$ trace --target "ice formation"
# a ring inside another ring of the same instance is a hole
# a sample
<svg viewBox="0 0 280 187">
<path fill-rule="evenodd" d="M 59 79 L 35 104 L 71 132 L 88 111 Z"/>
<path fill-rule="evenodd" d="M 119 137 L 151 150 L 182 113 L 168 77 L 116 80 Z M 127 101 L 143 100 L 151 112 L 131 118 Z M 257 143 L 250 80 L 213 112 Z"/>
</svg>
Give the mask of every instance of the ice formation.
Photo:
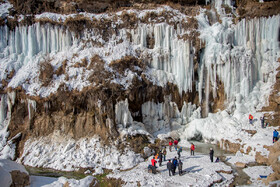
<svg viewBox="0 0 280 187">
<path fill-rule="evenodd" d="M 241 131 L 241 124 L 245 124 L 246 115 L 250 110 L 254 112 L 266 104 L 270 89 L 275 81 L 275 71 L 278 64 L 276 59 L 280 57 L 279 42 L 280 15 L 266 18 L 256 18 L 249 20 L 243 19 L 235 25 L 232 18 L 222 15 L 220 21 L 211 25 L 205 11 L 202 8 L 200 14 L 195 17 L 198 22 L 201 43 L 206 45 L 201 49 L 198 73 L 198 79 L 195 81 L 194 68 L 196 50 L 191 41 L 179 37 L 190 32 L 180 24 L 175 28 L 167 23 L 152 22 L 147 24 L 139 23 L 135 29 L 124 28 L 119 30 L 118 34 L 114 34 L 105 42 L 100 34 L 90 30 L 86 30 L 78 37 L 63 26 L 56 26 L 49 24 L 42 25 L 38 23 L 28 26 L 20 26 L 11 31 L 7 26 L 0 26 L 0 58 L 1 80 L 7 79 L 14 69 L 16 74 L 11 78 L 8 86 L 15 88 L 21 85 L 28 95 L 37 95 L 45 97 L 55 92 L 61 83 L 69 85 L 70 89 L 81 89 L 91 84 L 86 81 L 91 71 L 71 66 L 83 58 L 89 58 L 93 55 L 98 55 L 105 61 L 107 70 L 112 71 L 107 65 L 113 60 L 117 60 L 129 55 L 141 58 L 149 57 L 149 67 L 146 73 L 154 84 L 164 87 L 169 81 L 178 86 L 180 94 L 191 91 L 198 91 L 200 103 L 206 103 L 206 107 L 212 104 L 208 101 L 211 93 L 215 99 L 217 95 L 219 80 L 224 86 L 224 91 L 227 98 L 225 102 L 227 109 L 214 115 L 210 113 L 208 119 L 195 120 L 201 117 L 201 109 L 191 103 L 184 102 L 181 110 L 166 96 L 164 103 L 156 103 L 152 101 L 145 102 L 141 107 L 142 118 L 143 123 L 133 121 L 134 114 L 130 112 L 127 100 L 118 102 L 115 107 L 115 120 L 122 134 L 145 133 L 159 136 L 181 128 L 183 138 L 189 138 L 199 131 L 205 139 L 214 140 L 222 140 L 221 134 L 230 138 L 248 135 Z M 69 67 L 67 71 L 70 78 L 67 82 L 63 76 L 54 77 L 52 87 L 41 87 L 38 79 L 39 65 L 44 59 L 49 61 L 57 69 L 65 59 L 69 60 Z M 0 118 L 1 134 L 0 138 L 4 140 L 8 135 L 6 131 L 9 117 L 9 111 L 14 102 L 15 94 L 11 93 L 7 95 L 1 95 L 1 109 Z M 57 167 L 55 161 L 47 163 L 47 158 L 42 162 L 33 160 L 33 156 L 39 155 L 41 149 L 48 151 L 44 145 L 37 144 L 37 149 L 29 155 L 27 151 L 33 148 L 26 145 L 24 162 L 34 166 Z M 130 79 L 135 76 L 132 72 L 127 71 L 127 76 L 111 81 L 123 85 L 125 89 L 131 84 Z M 175 21 L 188 20 L 183 16 L 169 7 L 161 7 L 161 9 L 151 10 L 156 12 L 167 10 L 173 12 Z M 221 3 L 231 6 L 232 1 L 228 0 L 224 1 L 216 0 L 213 4 L 218 13 L 223 14 Z M 28 100 L 29 119 L 33 117 L 31 112 L 36 111 L 36 101 Z M 48 16 L 55 20 L 62 17 L 62 22 L 66 16 L 45 13 L 40 17 Z M 85 14 L 84 16 L 94 17 L 98 19 L 110 16 L 106 14 L 97 15 Z M 82 42 L 92 40 L 102 43 L 99 47 Z M 154 38 L 154 45 L 149 47 L 147 41 L 148 37 Z M 147 11 L 140 13 L 135 11 L 138 17 L 143 17 Z M 66 169 L 72 169 L 82 163 L 75 163 Z M 66 152 L 70 150 L 75 152 L 74 148 L 67 146 Z M 100 157 L 110 154 L 103 152 Z M 48 102 L 43 106 L 48 110 Z M 80 142 L 81 146 L 86 147 L 85 143 Z M 122 22 L 113 23 L 113 27 Z M 53 150 L 54 145 L 50 145 L 50 150 Z M 53 152 L 46 153 L 51 157 Z M 58 159 L 66 155 L 62 153 Z M 116 162 L 120 162 L 117 154 Z M 131 41 L 127 38 L 131 34 Z M 79 156 L 86 156 L 82 152 Z M 181 127 L 186 127 L 183 132 Z M 121 11 L 115 15 L 121 15 Z M 96 155 L 90 155 L 93 159 Z M 75 57 L 76 52 L 80 55 Z M 73 158 L 69 157 L 71 163 Z M 206 4 L 211 2 L 206 0 Z M 1 149 L 5 146 L 1 144 Z M 40 19 L 39 15 L 35 18 Z"/>
</svg>

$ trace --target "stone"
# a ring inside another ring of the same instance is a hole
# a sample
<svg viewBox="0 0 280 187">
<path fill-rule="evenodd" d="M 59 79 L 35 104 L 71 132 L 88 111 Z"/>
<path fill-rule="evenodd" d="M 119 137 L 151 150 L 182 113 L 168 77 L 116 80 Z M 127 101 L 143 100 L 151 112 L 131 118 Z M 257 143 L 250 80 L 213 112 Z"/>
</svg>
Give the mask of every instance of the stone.
<svg viewBox="0 0 280 187">
<path fill-rule="evenodd" d="M 245 168 L 246 167 L 246 163 L 238 162 L 237 163 L 236 161 L 235 166 L 241 168 Z"/>
</svg>

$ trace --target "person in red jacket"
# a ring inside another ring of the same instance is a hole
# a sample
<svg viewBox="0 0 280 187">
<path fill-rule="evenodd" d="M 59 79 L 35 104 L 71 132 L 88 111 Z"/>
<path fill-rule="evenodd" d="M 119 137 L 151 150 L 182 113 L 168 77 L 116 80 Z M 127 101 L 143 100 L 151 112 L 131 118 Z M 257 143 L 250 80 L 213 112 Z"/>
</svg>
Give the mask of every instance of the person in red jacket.
<svg viewBox="0 0 280 187">
<path fill-rule="evenodd" d="M 249 123 L 252 124 L 253 122 L 253 117 L 250 113 L 249 115 Z"/>
<path fill-rule="evenodd" d="M 195 155 L 194 154 L 195 147 L 193 143 L 191 143 L 190 152 L 191 150 L 191 155 Z"/>
<path fill-rule="evenodd" d="M 156 162 L 155 157 L 153 157 L 152 161 L 151 159 L 152 166 L 156 167 L 157 160 Z"/>
<path fill-rule="evenodd" d="M 155 157 L 153 157 L 153 159 L 151 161 L 152 165 L 151 170 L 152 168 L 152 173 L 155 174 L 156 174 L 156 166 L 157 160 L 156 162 Z"/>
<path fill-rule="evenodd" d="M 172 148 L 173 143 L 170 139 L 169 143 L 169 147 L 170 153 Z"/>
<path fill-rule="evenodd" d="M 178 140 L 174 140 L 174 147 L 177 152 Z"/>
</svg>

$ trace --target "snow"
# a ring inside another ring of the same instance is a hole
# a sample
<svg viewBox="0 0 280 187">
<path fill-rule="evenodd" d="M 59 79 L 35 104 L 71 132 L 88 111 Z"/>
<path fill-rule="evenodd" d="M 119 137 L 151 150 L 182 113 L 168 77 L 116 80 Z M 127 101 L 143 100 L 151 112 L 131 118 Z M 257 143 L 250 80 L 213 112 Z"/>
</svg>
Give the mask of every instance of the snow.
<svg viewBox="0 0 280 187">
<path fill-rule="evenodd" d="M 0 17 L 3 18 L 7 17 L 9 12 L 9 9 L 13 7 L 12 6 L 9 2 L 10 1 L 5 0 L 2 2 L 0 2 Z"/>
<path fill-rule="evenodd" d="M 256 166 L 252 167 L 249 167 L 242 170 L 249 176 L 251 181 L 255 184 L 261 184 L 261 182 L 257 180 L 260 178 L 260 174 L 262 176 L 267 176 L 272 173 L 273 173 L 273 170 L 271 166 Z"/>
<path fill-rule="evenodd" d="M 181 159 L 183 163 L 183 170 L 185 173 L 181 176 L 178 175 L 178 167 L 174 176 L 169 177 L 169 173 L 166 167 L 167 161 L 163 162 L 162 166 L 157 168 L 158 173 L 156 174 L 148 173 L 148 166 L 151 162 L 152 157 L 148 157 L 147 161 L 141 163 L 131 170 L 127 171 L 114 171 L 114 173 L 107 175 L 111 178 L 119 178 L 126 182 L 125 186 L 137 186 L 138 182 L 139 182 L 141 186 L 208 186 L 221 179 L 225 179 L 224 184 L 229 181 L 233 178 L 233 174 L 226 174 L 218 171 L 232 172 L 230 167 L 221 162 L 215 163 L 211 163 L 209 156 L 197 153 L 193 156 L 190 156 L 188 150 L 187 152 L 183 151 L 181 155 Z M 167 154 L 167 159 L 173 159 L 178 154 L 174 151 L 170 153 L 168 149 Z"/>
<path fill-rule="evenodd" d="M 67 137 L 65 137 L 58 133 L 56 133 L 47 137 L 42 137 L 38 139 L 30 139 L 25 143 L 24 150 L 22 155 L 17 161 L 22 163 L 22 164 L 34 167 L 52 168 L 53 169 L 65 171 L 74 171 L 80 168 L 86 168 L 90 167 L 96 169 L 96 172 L 101 172 L 100 168 L 113 169 L 128 169 L 136 165 L 144 160 L 139 155 L 127 149 L 121 154 L 119 150 L 113 145 L 109 146 L 101 144 L 99 137 L 86 138 L 82 138 L 76 141 Z"/>
<path fill-rule="evenodd" d="M 64 177 L 54 178 L 48 177 L 34 176 L 30 176 L 31 183 L 30 187 L 40 187 L 38 186 L 47 187 L 63 187 L 67 183 L 72 187 L 83 187 L 90 186 L 90 185 L 95 178 L 91 176 L 88 176 L 80 180 L 70 179 L 68 179 Z"/>
<path fill-rule="evenodd" d="M 233 156 L 228 156 L 226 157 L 226 161 L 232 164 L 233 165 L 238 162 L 245 163 L 255 162 L 255 157 L 253 156 L 248 155 L 244 154 L 239 151 Z"/>
<path fill-rule="evenodd" d="M 0 185 L 3 187 L 9 187 L 12 183 L 12 178 L 9 172 L 7 171 L 1 166 L 0 169 Z"/>
</svg>

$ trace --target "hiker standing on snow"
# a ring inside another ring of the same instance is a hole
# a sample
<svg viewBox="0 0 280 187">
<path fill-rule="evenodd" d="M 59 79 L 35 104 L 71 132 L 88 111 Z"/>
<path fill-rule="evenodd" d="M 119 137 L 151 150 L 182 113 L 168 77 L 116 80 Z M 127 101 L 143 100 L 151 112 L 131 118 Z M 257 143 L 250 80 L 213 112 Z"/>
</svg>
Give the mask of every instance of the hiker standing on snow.
<svg viewBox="0 0 280 187">
<path fill-rule="evenodd" d="M 183 164 L 181 160 L 179 158 L 178 168 L 180 177 L 183 173 L 182 170 L 182 168 Z"/>
<path fill-rule="evenodd" d="M 214 152 L 213 148 L 210 148 L 210 154 L 209 152 L 211 162 L 213 162 Z"/>
<path fill-rule="evenodd" d="M 264 117 L 260 117 L 261 125 L 262 128 L 264 128 Z"/>
<path fill-rule="evenodd" d="M 156 167 L 157 160 L 156 162 L 155 157 L 153 157 L 152 161 L 151 159 L 152 166 Z"/>
<path fill-rule="evenodd" d="M 175 139 L 174 142 L 174 147 L 177 152 L 177 150 L 178 142 L 179 141 Z"/>
<path fill-rule="evenodd" d="M 180 147 L 177 152 L 178 156 L 178 158 L 179 160 L 181 155 L 182 149 L 182 147 Z"/>
<path fill-rule="evenodd" d="M 163 156 L 162 152 L 159 152 L 159 157 L 158 155 L 159 162 L 159 166 L 163 165 L 162 164 L 162 160 Z"/>
<path fill-rule="evenodd" d="M 253 122 L 253 117 L 250 113 L 249 115 L 249 123 L 252 124 Z"/>
<path fill-rule="evenodd" d="M 174 176 L 173 169 L 173 163 L 172 165 L 170 158 L 169 161 L 167 164 L 167 168 L 169 171 L 169 176 L 171 176 L 171 172 Z"/>
<path fill-rule="evenodd" d="M 170 139 L 169 143 L 169 147 L 170 153 L 172 148 L 173 143 Z"/>
<path fill-rule="evenodd" d="M 175 175 L 176 169 L 178 162 L 177 157 L 176 157 L 172 160 L 173 168 L 173 175 Z"/>
<path fill-rule="evenodd" d="M 166 153 L 167 155 L 166 147 L 164 147 L 163 150 L 163 156 L 165 162 L 166 160 Z"/>
<path fill-rule="evenodd" d="M 190 149 L 191 155 L 195 155 L 194 154 L 195 147 L 193 143 L 191 143 L 191 145 Z"/>
<path fill-rule="evenodd" d="M 277 140 L 278 142 L 278 137 L 279 133 L 275 130 L 274 129 L 273 136 L 273 142 L 274 144 Z"/>
</svg>

